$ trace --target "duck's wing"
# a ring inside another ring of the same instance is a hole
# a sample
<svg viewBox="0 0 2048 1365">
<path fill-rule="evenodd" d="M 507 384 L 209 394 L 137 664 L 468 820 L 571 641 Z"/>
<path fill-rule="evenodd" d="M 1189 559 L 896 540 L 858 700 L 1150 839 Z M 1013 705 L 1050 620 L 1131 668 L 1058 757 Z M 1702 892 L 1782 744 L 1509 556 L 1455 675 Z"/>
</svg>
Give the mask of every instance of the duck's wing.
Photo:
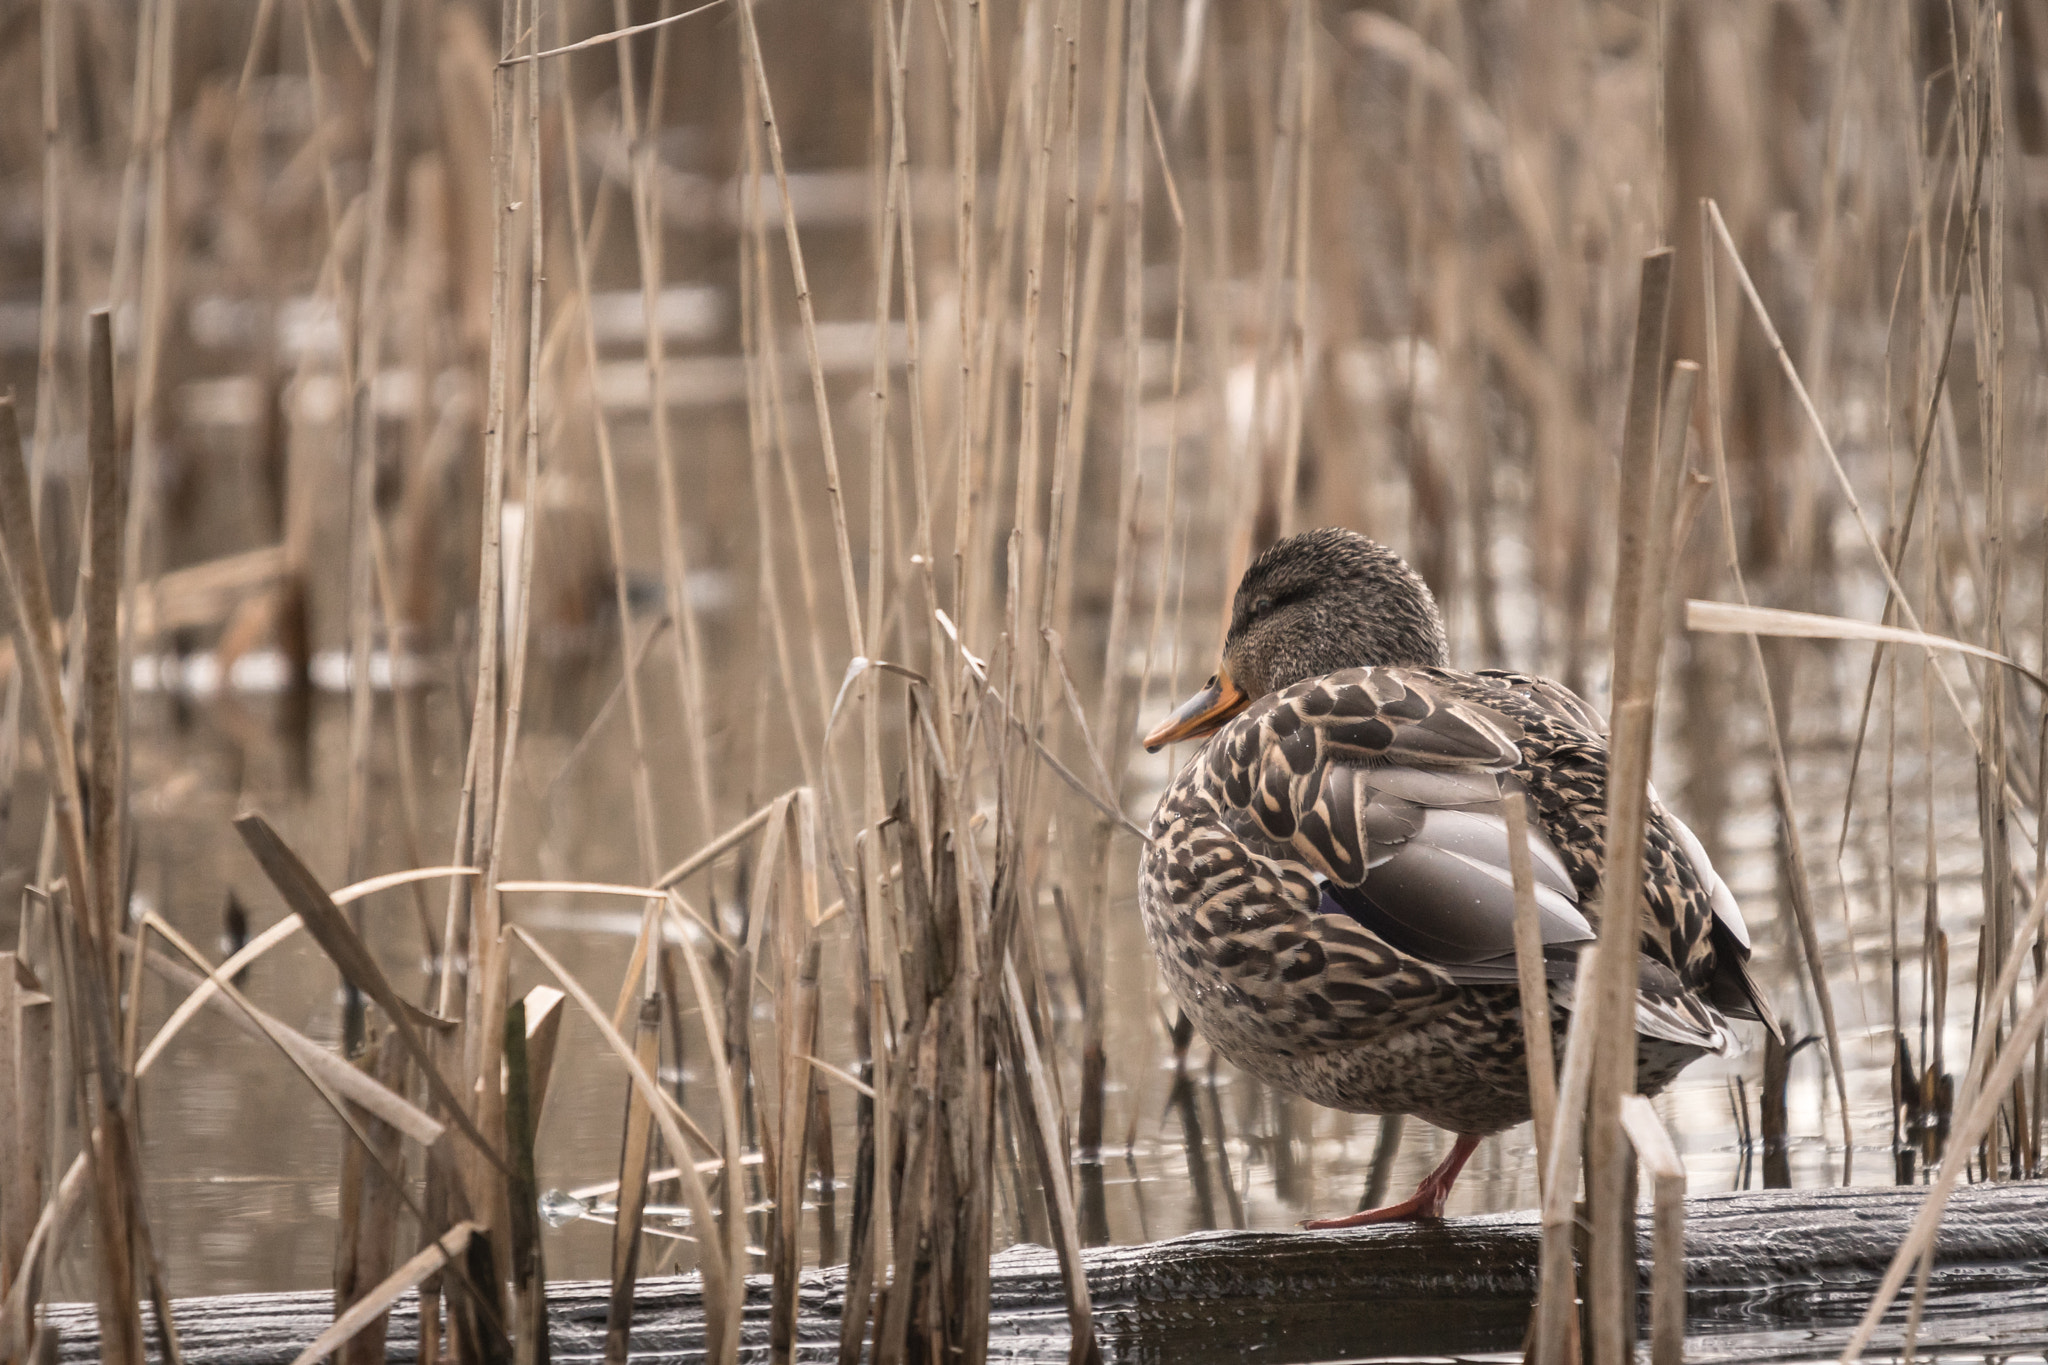
<svg viewBox="0 0 2048 1365">
<path fill-rule="evenodd" d="M 1489 706 L 1455 675 L 1420 669 L 1364 669 L 1335 674 L 1290 688 L 1231 728 L 1215 757 L 1229 803 L 1248 823 L 1247 834 L 1281 846 L 1321 890 L 1315 919 L 1325 934 L 1352 924 L 1454 985 L 1507 984 L 1517 980 L 1510 836 L 1499 801 L 1519 785 L 1525 732 L 1508 710 Z M 1577 884 L 1538 819 L 1526 828 L 1548 976 L 1562 981 L 1575 977 L 1578 952 L 1597 937 Z M 1668 964 L 1642 959 L 1637 1026 L 1640 1033 L 1717 1051 L 1730 1041 L 1724 1025 Z M 1587 732 L 1577 713 L 1587 710 L 1567 689 L 1553 686 L 1547 694 L 1516 686 L 1532 703 Z"/>
<path fill-rule="evenodd" d="M 1703 845 L 1683 821 L 1663 808 L 1651 789 L 1655 815 L 1669 831 L 1677 854 L 1683 857 L 1706 895 L 1710 911 L 1706 940 L 1714 956 L 1714 968 L 1707 987 L 1707 998 L 1728 1017 L 1757 1021 L 1782 1042 L 1779 1027 L 1765 993 L 1747 968 L 1752 951 L 1749 932 L 1734 895 L 1714 868 Z"/>
<path fill-rule="evenodd" d="M 1590 737 L 1604 742 L 1608 733 L 1605 719 L 1572 689 L 1555 680 L 1506 670 L 1481 670 L 1471 675 L 1486 681 L 1490 685 L 1507 691 L 1537 708 L 1551 718 L 1577 728 Z"/>
<path fill-rule="evenodd" d="M 1214 758 L 1226 801 L 1243 822 L 1246 837 L 1281 848 L 1320 888 L 1319 919 L 1353 922 L 1457 985 L 1516 980 L 1510 838 L 1499 804 L 1521 759 L 1521 726 L 1425 669 L 1361 669 L 1335 674 L 1293 687 L 1228 731 Z M 1554 976 L 1568 976 L 1578 947 L 1594 937 L 1565 864 L 1549 840 L 1533 822 L 1528 835 L 1542 937 Z"/>
</svg>

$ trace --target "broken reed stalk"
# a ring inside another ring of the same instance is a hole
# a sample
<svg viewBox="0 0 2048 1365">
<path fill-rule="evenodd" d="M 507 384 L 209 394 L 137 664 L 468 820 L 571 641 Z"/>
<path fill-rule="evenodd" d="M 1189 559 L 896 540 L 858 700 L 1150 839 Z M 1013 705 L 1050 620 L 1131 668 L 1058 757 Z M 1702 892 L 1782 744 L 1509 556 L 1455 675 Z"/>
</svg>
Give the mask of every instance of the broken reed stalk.
<svg viewBox="0 0 2048 1365">
<path fill-rule="evenodd" d="M 29 1360 L 34 1329 L 26 1308 L 40 1299 L 41 1265 L 31 1254 L 39 1212 L 44 1208 L 50 1165 L 49 1139 L 52 1090 L 51 1068 L 55 1005 L 35 974 L 16 952 L 0 953 L 0 1298 L 0 1360 L 13 1364 Z"/>
<path fill-rule="evenodd" d="M 539 1222 L 539 1192 L 534 1166 L 537 1102 L 527 1048 L 527 1023 L 525 1001 L 513 1001 L 506 1011 L 502 1050 L 505 1060 L 506 1084 L 505 1124 L 512 1170 L 508 1191 L 516 1311 L 514 1343 L 516 1365 L 531 1365 L 548 1360 L 549 1331 L 545 1269 Z"/>
<path fill-rule="evenodd" d="M 616 1196 L 617 1213 L 612 1238 L 610 1299 L 607 1310 L 604 1358 L 607 1365 L 625 1365 L 630 1351 L 633 1307 L 638 1274 L 642 1212 L 646 1202 L 651 1156 L 653 1118 L 650 1104 L 637 1088 L 629 1086 Z M 638 1064 L 652 1074 L 659 1069 L 661 1002 L 658 995 L 648 994 L 641 999 L 632 1046 Z M 688 1153 L 678 1153 L 678 1160 L 688 1159 Z"/>
<path fill-rule="evenodd" d="M 1533 1365 L 1577 1365 L 1582 1358 L 1577 1342 L 1579 1317 L 1573 1256 L 1574 1202 L 1586 1128 L 1585 1113 L 1596 1048 L 1594 1029 L 1582 1026 L 1588 1011 L 1581 1010 L 1569 1031 L 1558 1083 L 1557 1112 L 1541 1183 L 1542 1201 L 1540 1260 L 1531 1356 Z M 1582 951 L 1577 967 L 1580 980 L 1593 980 L 1603 950 L 1598 942 Z"/>
<path fill-rule="evenodd" d="M 1641 1166 L 1650 1173 L 1653 1183 L 1653 1253 L 1651 1322 L 1652 1334 L 1651 1365 L 1683 1365 L 1685 1316 L 1684 1211 L 1686 1172 L 1670 1137 L 1645 1096 L 1634 1094 L 1623 1097 L 1619 1120 Z"/>
<path fill-rule="evenodd" d="M 776 1012 L 778 1098 L 769 1254 L 771 1276 L 770 1351 L 776 1365 L 795 1360 L 802 1243 L 802 1206 L 813 1104 L 819 1100 L 810 1062 L 818 1048 L 820 1012 L 819 977 L 821 960 L 814 804 L 807 790 L 788 809 L 790 825 L 784 845 L 786 864 L 775 912 L 777 988 L 774 997 Z"/>
</svg>

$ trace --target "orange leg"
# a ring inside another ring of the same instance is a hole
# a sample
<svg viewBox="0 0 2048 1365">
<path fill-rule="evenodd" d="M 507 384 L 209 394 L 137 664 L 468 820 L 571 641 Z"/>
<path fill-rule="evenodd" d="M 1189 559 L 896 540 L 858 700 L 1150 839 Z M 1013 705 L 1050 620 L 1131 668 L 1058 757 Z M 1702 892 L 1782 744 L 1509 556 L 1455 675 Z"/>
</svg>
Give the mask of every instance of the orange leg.
<svg viewBox="0 0 2048 1365">
<path fill-rule="evenodd" d="M 1403 1220 L 1440 1219 L 1450 1191 L 1458 1175 L 1482 1139 L 1477 1135 L 1459 1134 L 1447 1157 L 1421 1181 L 1413 1195 L 1398 1203 L 1339 1217 L 1308 1220 L 1300 1225 L 1307 1229 L 1329 1229 Z"/>
</svg>

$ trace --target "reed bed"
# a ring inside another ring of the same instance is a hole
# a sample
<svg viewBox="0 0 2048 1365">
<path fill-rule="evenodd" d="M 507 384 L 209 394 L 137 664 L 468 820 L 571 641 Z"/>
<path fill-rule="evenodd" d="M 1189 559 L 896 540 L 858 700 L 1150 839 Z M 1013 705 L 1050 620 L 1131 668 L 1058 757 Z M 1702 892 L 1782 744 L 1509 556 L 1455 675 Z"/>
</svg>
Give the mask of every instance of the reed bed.
<svg viewBox="0 0 2048 1365">
<path fill-rule="evenodd" d="M 171 1095 L 148 1072 L 202 1010 L 284 1056 L 298 1109 L 341 1131 L 333 1219 L 336 1324 L 306 1355 L 380 1360 L 390 1305 L 417 1287 L 423 1359 L 544 1360 L 553 1142 L 598 1152 L 613 1180 L 570 1201 L 608 1219 L 609 1361 L 630 1351 L 638 1278 L 697 1271 L 711 1358 L 799 1358 L 806 1265 L 848 1265 L 838 1360 L 986 1359 L 991 1253 L 1022 1238 L 1059 1251 L 1077 1361 L 1097 1355 L 1080 1250 L 1111 1236 L 1104 1163 L 1132 1145 L 1163 1066 L 1198 1223 L 1243 1226 L 1252 1148 L 1299 1217 L 1315 1189 L 1297 1155 L 1330 1126 L 1250 1087 L 1226 1114 L 1206 1047 L 1167 1015 L 1133 938 L 1135 851 L 1166 767 L 1133 737 L 1212 668 L 1230 590 L 1251 553 L 1289 531 L 1342 522 L 1394 544 L 1434 586 L 1461 662 L 1556 675 L 1612 717 L 1614 859 L 1633 863 L 1651 771 L 1744 896 L 1786 1036 L 1743 1064 L 1734 1120 L 1773 1185 L 1791 1181 L 1788 1105 L 1811 1140 L 1806 1177 L 1933 1185 L 1852 1355 L 1917 1270 L 1956 1182 L 2031 1177 L 2041 1168 L 2048 633 L 2048 314 L 2043 305 L 2044 18 L 2033 5 L 1142 0 L 720 1 L 43 0 L 0 13 L 0 383 L 0 556 L 8 630 L 0 747 L 0 1362 L 35 1359 L 39 1303 L 93 1296 L 106 1359 L 178 1358 L 166 1224 L 164 1124 L 242 1103 L 221 1080 Z M 1683 1116 L 1643 1101 L 1603 1019 L 1627 1017 L 1635 906 L 1616 895 L 1558 1071 L 1532 1051 L 1546 1261 L 1531 1356 L 1619 1365 L 1635 1341 L 1636 1164 L 1655 1210 L 1655 1360 L 1680 1359 Z M 611 1089 L 601 1132 L 550 1126 L 549 1094 L 593 1074 Z M 624 906 L 631 949 L 596 960 L 561 928 Z M 749 1276 L 768 1277 L 767 1339 L 742 1343 Z M 1403 1130 L 1376 1128 L 1382 1186 Z M 1850 1077 L 1890 1074 L 1876 1106 Z"/>
</svg>

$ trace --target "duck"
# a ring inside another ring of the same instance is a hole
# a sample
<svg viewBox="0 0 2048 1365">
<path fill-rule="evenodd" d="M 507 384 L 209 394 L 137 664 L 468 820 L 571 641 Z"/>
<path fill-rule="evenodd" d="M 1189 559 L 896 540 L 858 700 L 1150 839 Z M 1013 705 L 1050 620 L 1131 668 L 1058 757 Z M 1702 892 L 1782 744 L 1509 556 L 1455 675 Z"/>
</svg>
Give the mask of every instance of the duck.
<svg viewBox="0 0 2048 1365">
<path fill-rule="evenodd" d="M 1140 861 L 1140 907 L 1148 940 L 1171 995 L 1210 1046 L 1246 1074 L 1341 1112 L 1413 1115 L 1454 1135 L 1449 1153 L 1402 1202 L 1302 1224 L 1309 1229 L 1441 1217 L 1457 1176 L 1481 1141 L 1531 1118 L 1514 937 L 1515 907 L 1504 796 L 1522 793 L 1554 1039 L 1565 1039 L 1581 952 L 1596 940 L 1605 842 L 1608 741 L 1599 713 L 1560 682 L 1509 671 L 1451 669 L 1442 618 L 1427 584 L 1390 548 L 1347 528 L 1325 528 L 1279 540 L 1248 565 L 1234 595 L 1220 666 L 1205 686 L 1142 739 L 1146 750 L 1201 739 L 1159 798 Z M 1654 1095 L 1695 1059 L 1735 1048 L 1731 1019 L 1777 1026 L 1749 966 L 1752 943 L 1739 906 L 1697 837 L 1651 793 L 1645 839 L 1636 1023 L 1638 1090 Z"/>
</svg>

